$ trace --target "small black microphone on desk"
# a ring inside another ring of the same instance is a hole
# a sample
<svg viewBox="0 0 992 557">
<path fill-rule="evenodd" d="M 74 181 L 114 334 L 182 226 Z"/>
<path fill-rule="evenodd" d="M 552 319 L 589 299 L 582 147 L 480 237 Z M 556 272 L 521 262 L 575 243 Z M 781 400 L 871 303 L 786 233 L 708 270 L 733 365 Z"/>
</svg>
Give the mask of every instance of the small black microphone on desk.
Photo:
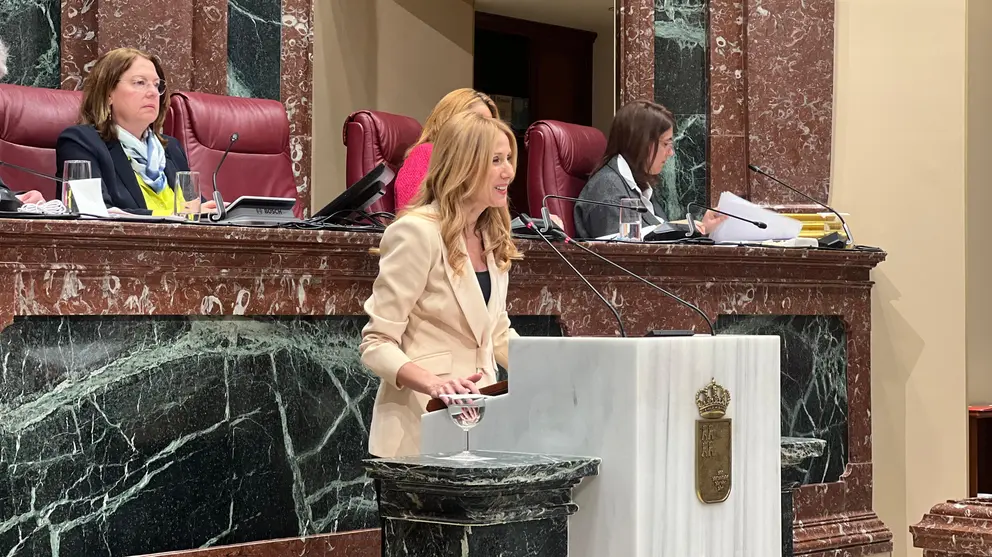
<svg viewBox="0 0 992 557">
<path fill-rule="evenodd" d="M 532 218 L 521 212 L 518 216 L 527 228 L 535 232 L 584 283 L 610 310 L 616 319 L 621 337 L 627 337 L 622 320 L 617 310 L 586 278 L 553 244 L 539 229 L 535 224 Z"/>
<path fill-rule="evenodd" d="M 565 243 L 576 247 L 647 285 L 695 312 L 706 324 L 712 336 L 716 335 L 713 323 L 699 307 L 683 299 L 672 292 L 655 284 L 604 256 L 584 246 L 570 237 L 554 225 L 551 233 L 563 239 Z M 648 336 L 693 336 L 694 332 L 687 330 L 676 330 L 672 331 L 652 331 Z"/>
<path fill-rule="evenodd" d="M 846 241 L 842 241 L 839 234 L 835 232 L 824 237 L 819 240 L 820 246 L 836 247 L 842 243 L 848 245 L 854 245 L 853 236 L 846 222 L 839 212 L 828 205 L 797 189 L 791 186 L 764 170 L 753 164 L 748 164 L 748 168 L 752 171 L 771 179 L 776 183 L 804 198 L 814 203 L 823 207 L 836 216 L 837 216 L 847 237 Z"/>
<path fill-rule="evenodd" d="M 714 212 L 752 225 L 760 229 L 767 229 L 767 224 L 763 222 L 748 219 L 710 207 L 693 202 L 687 203 L 687 212 L 686 217 L 691 231 L 695 232 L 697 229 L 692 214 L 692 208 L 694 207 Z"/>
<path fill-rule="evenodd" d="M 210 220 L 217 222 L 222 221 L 226 216 L 226 207 L 224 203 L 223 197 L 217 185 L 217 177 L 222 166 L 233 146 L 239 137 L 238 133 L 232 133 L 229 144 L 222 156 L 212 176 L 213 196 L 216 206 L 216 213 L 210 217 Z"/>
</svg>

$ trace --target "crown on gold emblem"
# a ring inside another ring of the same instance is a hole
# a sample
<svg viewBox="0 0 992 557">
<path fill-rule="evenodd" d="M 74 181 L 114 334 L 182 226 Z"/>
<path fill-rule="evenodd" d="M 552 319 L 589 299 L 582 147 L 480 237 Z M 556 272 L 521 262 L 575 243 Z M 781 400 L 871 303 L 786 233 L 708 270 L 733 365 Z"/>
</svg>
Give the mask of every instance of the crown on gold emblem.
<svg viewBox="0 0 992 557">
<path fill-rule="evenodd" d="M 730 392 L 711 378 L 711 382 L 705 387 L 696 392 L 696 404 L 700 414 L 703 418 L 710 419 L 715 419 L 722 418 L 725 414 L 731 400 Z"/>
</svg>

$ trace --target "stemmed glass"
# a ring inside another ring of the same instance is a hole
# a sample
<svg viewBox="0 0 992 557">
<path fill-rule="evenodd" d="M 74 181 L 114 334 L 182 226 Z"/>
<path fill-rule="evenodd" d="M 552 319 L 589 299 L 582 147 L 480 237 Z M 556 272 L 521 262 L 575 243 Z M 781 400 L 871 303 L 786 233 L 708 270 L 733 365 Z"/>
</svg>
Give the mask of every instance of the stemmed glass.
<svg viewBox="0 0 992 557">
<path fill-rule="evenodd" d="M 449 415 L 454 423 L 465 432 L 465 449 L 461 452 L 445 459 L 467 462 L 481 461 L 491 459 L 474 454 L 470 450 L 470 430 L 478 424 L 484 418 L 487 395 L 475 394 L 442 394 L 439 398 L 446 403 Z"/>
</svg>

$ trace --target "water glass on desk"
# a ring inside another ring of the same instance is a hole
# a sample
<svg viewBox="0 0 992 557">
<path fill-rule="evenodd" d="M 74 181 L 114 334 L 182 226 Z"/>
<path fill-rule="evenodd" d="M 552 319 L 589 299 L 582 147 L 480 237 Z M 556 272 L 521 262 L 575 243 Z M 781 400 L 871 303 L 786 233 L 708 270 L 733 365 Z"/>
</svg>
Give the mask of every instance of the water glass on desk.
<svg viewBox="0 0 992 557">
<path fill-rule="evenodd" d="M 200 219 L 202 202 L 200 185 L 199 172 L 191 171 L 181 171 L 176 173 L 174 192 L 174 210 L 172 214 L 197 223 Z"/>
<path fill-rule="evenodd" d="M 86 160 L 68 160 L 64 162 L 62 177 L 64 181 L 61 185 L 61 200 L 67 211 L 72 212 L 79 212 L 72 199 L 71 190 L 69 182 L 76 180 L 84 180 L 92 178 L 90 162 Z"/>
<path fill-rule="evenodd" d="M 642 219 L 641 213 L 637 210 L 643 205 L 639 198 L 624 198 L 620 200 L 620 229 L 618 239 L 629 241 L 642 241 L 641 227 Z"/>
</svg>

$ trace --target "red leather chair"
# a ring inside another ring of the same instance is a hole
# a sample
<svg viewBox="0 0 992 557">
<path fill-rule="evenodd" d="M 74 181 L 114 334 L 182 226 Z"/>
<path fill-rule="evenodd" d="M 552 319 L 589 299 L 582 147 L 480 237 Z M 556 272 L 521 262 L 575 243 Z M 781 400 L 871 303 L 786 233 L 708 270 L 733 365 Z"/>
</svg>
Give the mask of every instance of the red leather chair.
<svg viewBox="0 0 992 557">
<path fill-rule="evenodd" d="M 408 149 L 416 142 L 422 131 L 422 126 L 414 118 L 382 112 L 363 110 L 352 113 L 347 119 L 343 128 L 343 141 L 346 148 L 346 181 L 349 188 L 381 162 L 385 162 L 393 171 L 397 171 L 402 164 Z M 370 208 L 372 212 L 384 211 L 392 213 L 395 209 L 395 197 L 392 181 L 386 187 L 385 194 Z"/>
<path fill-rule="evenodd" d="M 77 123 L 82 96 L 80 91 L 68 91 L 3 84 L 0 88 L 0 160 L 32 169 L 42 173 L 52 175 L 57 174 L 55 149 L 58 137 L 63 130 Z M 37 190 L 48 200 L 57 198 L 57 183 L 12 168 L 0 166 L 0 178 L 14 191 Z"/>
<path fill-rule="evenodd" d="M 241 196 L 249 195 L 272 197 L 297 198 L 298 193 L 290 152 L 288 116 L 283 105 L 277 101 L 188 92 L 172 94 L 164 128 L 165 133 L 178 139 L 188 158 L 191 169 L 200 173 L 201 185 L 205 197 L 210 198 L 212 194 L 211 179 L 224 152 L 228 148 L 232 134 L 237 133 L 240 137 L 231 149 L 218 176 L 217 183 L 225 201 L 231 202 Z M 297 216 L 302 216 L 304 208 L 298 202 L 293 209 Z"/>
<path fill-rule="evenodd" d="M 536 217 L 540 215 L 544 196 L 551 194 L 577 198 L 591 173 L 600 163 L 606 149 L 606 139 L 599 129 L 551 120 L 544 120 L 533 123 L 526 132 L 524 141 L 528 151 L 527 175 L 528 179 L 528 202 L 530 214 Z M 573 211 L 574 203 L 562 200 L 548 199 L 548 209 L 562 219 L 566 231 L 570 236 L 575 234 Z"/>
</svg>

